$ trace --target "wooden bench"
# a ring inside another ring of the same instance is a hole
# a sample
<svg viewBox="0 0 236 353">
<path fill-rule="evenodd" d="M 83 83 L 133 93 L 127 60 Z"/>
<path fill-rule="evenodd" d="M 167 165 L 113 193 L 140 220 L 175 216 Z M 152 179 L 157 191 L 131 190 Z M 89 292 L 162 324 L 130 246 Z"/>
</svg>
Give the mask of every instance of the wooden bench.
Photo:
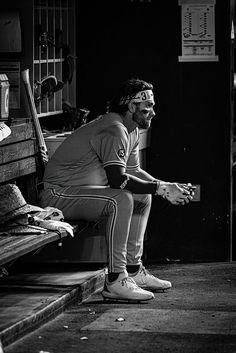
<svg viewBox="0 0 236 353">
<path fill-rule="evenodd" d="M 10 126 L 12 134 L 2 141 L 0 143 L 0 185 L 10 183 L 14 183 L 18 186 L 27 202 L 30 204 L 37 204 L 38 196 L 37 184 L 38 178 L 37 155 L 37 150 L 35 142 L 35 137 L 34 128 L 31 123 L 22 123 L 20 122 Z M 54 232 L 50 232 L 46 234 L 18 235 L 0 235 L 0 266 L 10 264 L 20 257 L 27 254 L 38 250 L 48 244 L 54 242 L 61 245 L 62 239 L 70 235 L 65 230 L 60 234 Z M 78 231 L 78 225 L 76 225 L 75 230 Z"/>
<path fill-rule="evenodd" d="M 20 235 L 0 235 L 0 266 L 8 264 L 22 256 L 35 251 L 43 247 L 47 244 L 54 242 L 57 242 L 68 235 L 64 230 L 60 235 L 56 233 L 52 232 L 45 234 Z"/>
</svg>

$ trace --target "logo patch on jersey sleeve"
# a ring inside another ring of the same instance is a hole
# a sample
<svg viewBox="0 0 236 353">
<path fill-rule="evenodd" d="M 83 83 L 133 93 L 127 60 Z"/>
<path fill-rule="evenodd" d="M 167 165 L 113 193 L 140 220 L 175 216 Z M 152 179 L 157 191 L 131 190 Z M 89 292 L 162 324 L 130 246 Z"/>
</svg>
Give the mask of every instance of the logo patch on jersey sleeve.
<svg viewBox="0 0 236 353">
<path fill-rule="evenodd" d="M 120 158 L 124 158 L 125 156 L 125 150 L 123 149 L 119 149 L 117 155 L 118 153 L 118 155 Z"/>
</svg>

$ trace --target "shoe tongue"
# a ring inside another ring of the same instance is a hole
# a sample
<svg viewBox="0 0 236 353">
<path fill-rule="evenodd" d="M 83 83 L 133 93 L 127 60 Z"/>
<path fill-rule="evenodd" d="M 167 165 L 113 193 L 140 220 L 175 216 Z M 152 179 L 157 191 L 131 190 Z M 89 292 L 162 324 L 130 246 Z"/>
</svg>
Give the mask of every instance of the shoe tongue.
<svg viewBox="0 0 236 353">
<path fill-rule="evenodd" d="M 125 269 L 123 272 L 119 274 L 118 280 L 123 280 L 123 279 L 128 277 L 128 273 Z"/>
</svg>

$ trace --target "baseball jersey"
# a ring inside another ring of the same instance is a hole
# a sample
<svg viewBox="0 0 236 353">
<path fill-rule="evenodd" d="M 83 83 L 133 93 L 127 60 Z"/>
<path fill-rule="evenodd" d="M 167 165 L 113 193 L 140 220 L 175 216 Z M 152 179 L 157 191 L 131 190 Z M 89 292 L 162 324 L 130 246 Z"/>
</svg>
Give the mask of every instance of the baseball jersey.
<svg viewBox="0 0 236 353">
<path fill-rule="evenodd" d="M 108 186 L 108 182 L 104 167 L 111 165 L 118 165 L 125 167 L 127 174 L 130 170 L 139 168 L 139 134 L 138 127 L 129 133 L 127 129 L 124 125 L 122 119 L 118 114 L 112 113 L 108 113 L 80 127 L 65 139 L 49 160 L 46 166 L 44 176 L 44 182 L 61 186 Z"/>
</svg>

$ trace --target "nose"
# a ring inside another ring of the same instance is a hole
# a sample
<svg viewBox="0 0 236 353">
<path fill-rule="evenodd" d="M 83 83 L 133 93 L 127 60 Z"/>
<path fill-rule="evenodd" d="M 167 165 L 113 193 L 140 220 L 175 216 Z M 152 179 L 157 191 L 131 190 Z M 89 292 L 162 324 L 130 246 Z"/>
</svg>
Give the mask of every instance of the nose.
<svg viewBox="0 0 236 353">
<path fill-rule="evenodd" d="M 152 118 L 156 115 L 155 111 L 152 107 L 152 109 L 150 113 Z"/>
</svg>

